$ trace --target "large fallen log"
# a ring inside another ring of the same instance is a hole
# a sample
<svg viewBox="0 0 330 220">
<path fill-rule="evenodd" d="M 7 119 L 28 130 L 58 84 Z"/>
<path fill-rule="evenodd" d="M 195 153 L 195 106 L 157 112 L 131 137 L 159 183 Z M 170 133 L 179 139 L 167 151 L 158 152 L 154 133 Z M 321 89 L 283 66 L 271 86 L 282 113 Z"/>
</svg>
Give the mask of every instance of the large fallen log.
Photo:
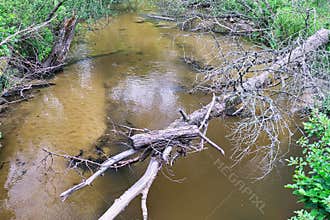
<svg viewBox="0 0 330 220">
<path fill-rule="evenodd" d="M 198 137 L 199 137 L 199 130 L 197 126 L 192 125 L 188 125 L 186 126 L 181 126 L 177 128 L 169 128 L 162 130 L 156 130 L 141 134 L 137 134 L 131 137 L 134 149 L 138 150 L 142 148 L 145 148 L 151 145 L 160 144 L 164 145 L 164 143 L 159 143 L 166 141 L 165 145 L 169 140 L 174 140 L 187 139 L 192 140 Z"/>
<path fill-rule="evenodd" d="M 330 34 L 330 30 L 325 29 L 321 29 L 314 34 L 310 37 L 300 46 L 291 51 L 290 53 L 285 55 L 284 57 L 280 57 L 277 62 L 274 63 L 270 68 L 259 75 L 252 78 L 248 79 L 246 83 L 243 84 L 243 88 L 249 90 L 253 90 L 253 89 L 265 87 L 269 81 L 269 76 L 275 72 L 283 68 L 285 69 L 286 65 L 293 63 L 299 63 L 307 54 L 316 50 L 320 47 L 327 44 L 329 41 Z"/>
<path fill-rule="evenodd" d="M 153 153 L 146 172 L 141 179 L 130 188 L 118 199 L 112 205 L 100 219 L 114 219 L 137 195 L 142 194 L 142 206 L 144 219 L 147 219 L 146 210 L 146 195 L 162 164 L 162 158 L 167 161 L 177 143 L 183 140 L 182 145 L 187 145 L 192 140 L 198 138 L 205 140 L 215 147 L 207 138 L 203 137 L 203 133 L 200 129 L 206 128 L 207 122 L 213 118 L 219 117 L 225 114 L 228 99 L 237 99 L 239 92 L 243 92 L 247 90 L 253 90 L 267 86 L 270 78 L 273 73 L 284 67 L 289 63 L 298 62 L 305 54 L 317 49 L 321 46 L 329 42 L 330 31 L 322 29 L 305 41 L 305 43 L 295 49 L 289 54 L 279 58 L 277 62 L 275 63 L 266 71 L 257 76 L 248 79 L 244 82 L 242 87 L 238 89 L 238 93 L 226 94 L 213 98 L 211 102 L 202 108 L 195 111 L 189 115 L 183 114 L 183 118 L 177 119 L 166 128 L 162 130 L 152 131 L 131 136 L 134 151 L 126 157 L 130 156 L 136 152 L 140 152 L 155 145 L 158 146 L 157 151 Z M 65 198 L 77 190 L 89 184 L 100 174 L 111 166 L 108 164 L 103 164 L 98 172 L 94 174 L 88 182 L 88 184 L 82 183 L 72 188 L 61 194 L 61 198 Z M 170 145 L 172 140 L 175 145 Z M 123 160 L 125 157 L 121 157 Z"/>
</svg>

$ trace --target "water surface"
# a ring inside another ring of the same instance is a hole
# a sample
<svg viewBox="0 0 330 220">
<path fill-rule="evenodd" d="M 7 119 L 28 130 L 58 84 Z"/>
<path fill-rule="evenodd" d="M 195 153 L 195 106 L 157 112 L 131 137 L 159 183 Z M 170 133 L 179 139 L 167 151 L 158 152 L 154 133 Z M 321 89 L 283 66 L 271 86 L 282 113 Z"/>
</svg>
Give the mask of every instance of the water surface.
<svg viewBox="0 0 330 220">
<path fill-rule="evenodd" d="M 212 63 L 212 37 L 183 32 L 160 24 L 158 28 L 151 22 L 136 23 L 137 14 L 126 14 L 110 20 L 108 24 L 103 23 L 104 28 L 87 33 L 83 40 L 74 46 L 72 56 L 77 57 L 101 54 L 105 55 L 92 59 L 84 59 L 68 67 L 53 79 L 56 85 L 42 90 L 31 101 L 22 103 L 9 113 L 0 128 L 4 135 L 3 148 L 0 153 L 0 160 L 5 162 L 0 172 L 0 219 L 97 219 L 112 203 L 119 196 L 141 176 L 147 163 L 141 163 L 116 171 L 112 170 L 96 180 L 92 187 L 81 190 L 64 202 L 59 201 L 59 193 L 81 181 L 81 174 L 67 169 L 66 163 L 60 158 L 48 158 L 46 165 L 44 159 L 46 154 L 42 149 L 71 154 L 78 154 L 80 150 L 93 152 L 93 144 L 107 129 L 107 123 L 110 118 L 116 122 L 151 129 L 164 128 L 178 116 L 178 109 L 183 108 L 187 112 L 192 112 L 208 101 L 209 97 L 201 95 L 189 95 L 187 91 L 193 83 L 196 75 L 180 58 L 191 53 Z M 253 173 L 257 168 L 252 162 L 229 171 L 238 175 L 235 181 L 224 174 L 220 165 L 222 161 L 227 163 L 228 158 L 220 157 L 218 152 L 211 148 L 202 152 L 189 155 L 184 159 L 179 160 L 171 170 L 165 168 L 154 183 L 149 194 L 148 203 L 150 219 L 223 219 L 230 220 L 253 219 L 284 219 L 290 216 L 297 207 L 290 191 L 283 188 L 284 184 L 290 182 L 291 174 L 284 164 L 279 164 L 272 174 L 261 181 L 253 183 L 245 178 L 249 172 Z M 229 133 L 227 125 L 235 119 L 228 118 L 215 120 L 209 127 L 208 136 L 224 148 L 230 154 L 231 145 L 225 137 Z M 136 198 L 117 219 L 141 219 L 140 201 Z M 227 50 L 231 49 L 229 38 L 219 37 L 220 41 Z M 261 209 L 250 195 L 256 195 L 264 204 Z M 118 146 L 108 146 L 109 154 L 118 150 Z M 242 184 L 252 192 L 242 191 Z"/>
</svg>

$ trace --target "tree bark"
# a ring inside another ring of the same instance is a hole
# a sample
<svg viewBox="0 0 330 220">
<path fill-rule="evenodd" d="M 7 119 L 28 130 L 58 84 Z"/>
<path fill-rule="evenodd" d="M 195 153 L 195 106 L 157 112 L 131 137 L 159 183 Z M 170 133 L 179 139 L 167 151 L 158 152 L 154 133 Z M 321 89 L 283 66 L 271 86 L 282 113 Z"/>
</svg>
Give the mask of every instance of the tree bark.
<svg viewBox="0 0 330 220">
<path fill-rule="evenodd" d="M 71 18 L 65 20 L 62 27 L 59 31 L 58 37 L 56 43 L 55 43 L 51 53 L 50 54 L 47 59 L 43 62 L 42 67 L 44 68 L 55 67 L 59 67 L 51 71 L 55 71 L 60 68 L 64 63 L 68 53 L 72 41 L 74 36 L 75 29 L 77 22 L 77 18 L 76 16 L 72 16 Z"/>
<path fill-rule="evenodd" d="M 141 134 L 137 134 L 131 137 L 133 144 L 133 148 L 137 150 L 142 149 L 140 148 L 145 148 L 148 146 L 161 142 L 167 142 L 170 140 L 187 139 L 191 140 L 197 138 L 199 135 L 199 131 L 198 127 L 191 125 L 186 125 L 188 126 L 184 126 L 177 128 L 169 128 L 162 130 L 156 130 Z"/>
</svg>

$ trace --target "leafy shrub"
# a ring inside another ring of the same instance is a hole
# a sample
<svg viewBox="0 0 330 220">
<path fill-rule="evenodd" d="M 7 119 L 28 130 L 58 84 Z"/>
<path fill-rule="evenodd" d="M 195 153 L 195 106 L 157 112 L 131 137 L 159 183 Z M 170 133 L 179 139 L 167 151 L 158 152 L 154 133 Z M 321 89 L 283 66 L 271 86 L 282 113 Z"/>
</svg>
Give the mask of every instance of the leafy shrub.
<svg viewBox="0 0 330 220">
<path fill-rule="evenodd" d="M 307 136 L 300 139 L 298 142 L 303 149 L 303 157 L 289 158 L 289 166 L 293 166 L 295 169 L 293 177 L 293 184 L 286 185 L 287 188 L 294 189 L 293 194 L 298 196 L 299 202 L 303 202 L 306 210 L 311 212 L 304 211 L 297 212 L 298 216 L 291 219 L 330 219 L 330 140 L 330 118 L 325 114 L 314 111 L 309 122 L 303 124 L 306 132 Z"/>
<path fill-rule="evenodd" d="M 291 219 L 290 217 L 290 220 L 315 220 L 315 217 L 310 214 L 310 213 L 305 210 L 300 210 L 293 212 L 297 215 L 295 217 L 294 215 Z"/>
<path fill-rule="evenodd" d="M 10 60 L 5 58 L 9 58 L 15 55 L 21 59 L 33 64 L 37 64 L 43 62 L 50 54 L 54 45 L 56 36 L 64 20 L 70 17 L 74 14 L 81 20 L 88 22 L 109 14 L 113 14 L 117 10 L 116 8 L 118 3 L 128 3 L 132 0 L 84 0 L 80 1 L 72 0 L 65 0 L 55 13 L 50 23 L 37 30 L 24 35 L 21 31 L 44 23 L 48 18 L 53 9 L 63 0 L 5 0 L 0 0 L 0 59 L 0 93 L 5 89 L 15 84 L 11 81 L 18 76 L 11 69 L 3 68 L 2 60 Z M 25 73 L 19 73 L 21 77 Z M 140 1 L 136 0 L 133 2 L 137 3 Z M 16 67 L 14 64 L 10 67 Z"/>
<path fill-rule="evenodd" d="M 107 14 L 111 14 L 114 10 L 113 5 L 123 2 L 127 2 L 130 0 L 90 0 L 86 1 L 66 0 L 57 11 L 55 16 L 50 25 L 46 26 L 39 31 L 39 33 L 31 33 L 28 37 L 28 39 L 21 39 L 19 34 L 13 38 L 6 44 L 0 46 L 0 56 L 10 56 L 10 48 L 14 48 L 19 53 L 26 57 L 35 57 L 34 51 L 38 51 L 38 57 L 40 61 L 47 57 L 53 45 L 54 37 L 64 19 L 75 14 L 81 19 L 86 21 L 99 18 Z M 60 1 L 58 0 L 36 0 L 32 1 L 28 0 L 8 0 L 4 1 L 0 1 L 0 41 L 20 30 L 42 23 L 47 19 L 50 13 Z"/>
<path fill-rule="evenodd" d="M 305 37 L 313 34 L 321 28 L 330 28 L 330 21 L 329 17 L 330 5 L 330 0 L 301 0 L 297 1 L 285 0 L 269 0 L 265 1 L 243 0 L 207 0 L 181 1 L 159 0 L 163 3 L 161 8 L 167 10 L 170 14 L 178 16 L 184 16 L 190 9 L 186 6 L 190 3 L 197 5 L 200 3 L 207 3 L 211 6 L 204 12 L 215 16 L 234 13 L 239 14 L 255 23 L 257 28 L 266 30 L 261 32 L 255 32 L 251 37 L 252 40 L 256 42 L 262 43 L 273 48 L 278 48 L 283 45 L 287 45 L 290 41 L 295 39 L 299 36 Z"/>
</svg>

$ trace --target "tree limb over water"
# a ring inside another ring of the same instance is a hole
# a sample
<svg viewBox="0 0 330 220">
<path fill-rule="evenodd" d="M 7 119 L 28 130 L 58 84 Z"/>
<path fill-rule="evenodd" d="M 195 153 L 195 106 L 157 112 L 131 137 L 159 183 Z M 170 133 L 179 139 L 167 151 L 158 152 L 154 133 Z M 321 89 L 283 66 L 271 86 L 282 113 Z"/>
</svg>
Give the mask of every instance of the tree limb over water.
<svg viewBox="0 0 330 220">
<path fill-rule="evenodd" d="M 141 205 L 143 212 L 143 218 L 147 220 L 147 212 L 146 201 L 148 192 L 158 172 L 164 164 L 171 164 L 178 156 L 182 156 L 189 152 L 197 152 L 204 149 L 204 140 L 223 154 L 225 152 L 215 143 L 205 136 L 208 123 L 211 119 L 226 115 L 226 109 L 233 107 L 240 107 L 235 113 L 249 108 L 247 103 L 245 97 L 253 97 L 270 88 L 279 80 L 283 83 L 287 77 L 291 77 L 292 66 L 303 65 L 307 62 L 308 54 L 315 51 L 329 42 L 330 30 L 322 29 L 294 49 L 283 55 L 278 57 L 274 63 L 258 72 L 255 76 L 240 81 L 234 90 L 227 90 L 220 95 L 214 96 L 211 102 L 202 108 L 195 111 L 188 115 L 181 110 L 182 118 L 177 119 L 166 128 L 161 130 L 148 131 L 130 136 L 132 150 L 130 149 L 110 158 L 99 166 L 99 170 L 86 180 L 62 193 L 61 197 L 63 201 L 74 192 L 84 187 L 89 185 L 100 175 L 117 163 L 138 154 L 143 154 L 148 150 L 150 153 L 150 159 L 148 167 L 144 175 L 131 187 L 124 192 L 121 197 L 116 200 L 100 219 L 113 219 L 121 213 L 130 202 L 136 197 L 141 194 Z M 262 132 L 269 132 L 270 137 L 274 138 L 268 147 L 261 148 L 268 150 L 271 155 L 264 156 L 270 160 L 271 168 L 277 155 L 276 144 L 278 144 L 277 128 L 269 121 L 278 120 L 276 105 L 272 105 L 272 100 L 269 96 L 259 95 L 263 101 L 268 103 L 267 109 L 270 113 L 260 118 L 259 115 L 253 115 L 254 120 L 258 116 L 258 133 L 249 137 L 252 139 L 258 138 Z M 250 152 L 249 145 L 243 149 L 239 148 L 235 150 L 238 159 Z M 216 78 L 220 72 L 218 68 L 218 72 L 214 71 L 207 76 L 208 80 Z M 221 88 L 214 88 L 213 93 L 220 94 Z"/>
</svg>

